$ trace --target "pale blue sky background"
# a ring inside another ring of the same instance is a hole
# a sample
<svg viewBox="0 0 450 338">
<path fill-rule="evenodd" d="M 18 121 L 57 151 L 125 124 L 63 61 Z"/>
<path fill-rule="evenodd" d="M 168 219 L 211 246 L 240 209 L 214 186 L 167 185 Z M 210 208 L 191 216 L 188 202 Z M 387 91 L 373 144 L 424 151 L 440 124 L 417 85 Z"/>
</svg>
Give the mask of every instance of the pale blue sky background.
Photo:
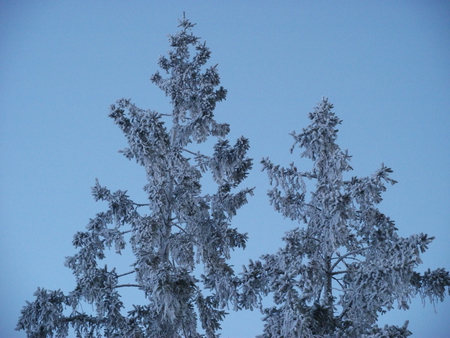
<svg viewBox="0 0 450 338">
<path fill-rule="evenodd" d="M 71 244 L 73 233 L 84 228 L 90 218 L 105 208 L 89 194 L 96 177 L 112 190 L 127 189 L 135 201 L 145 201 L 142 186 L 146 183 L 143 170 L 116 152 L 127 144 L 120 131 L 107 116 L 109 105 L 122 97 L 130 98 L 141 108 L 169 112 L 168 98 L 148 79 L 157 69 L 157 58 L 169 49 L 166 34 L 177 32 L 178 18 L 186 11 L 187 17 L 198 24 L 193 32 L 206 40 L 212 51 L 211 64 L 218 63 L 223 86 L 229 90 L 227 101 L 218 104 L 216 120 L 231 123 L 231 140 L 243 135 L 250 139 L 250 154 L 256 161 L 246 186 L 257 186 L 256 194 L 237 216 L 233 225 L 249 235 L 248 249 L 234 252 L 233 261 L 238 273 L 242 264 L 278 249 L 285 231 L 297 226 L 273 211 L 265 194 L 269 186 L 265 173 L 260 172 L 259 160 L 265 155 L 283 166 L 298 160 L 299 152 L 289 155 L 292 138 L 287 134 L 308 125 L 307 114 L 324 95 L 335 105 L 335 112 L 344 122 L 340 130 L 339 144 L 353 155 L 354 175 L 370 175 L 383 162 L 394 169 L 393 178 L 400 182 L 385 193 L 381 209 L 395 221 L 403 236 L 423 231 L 437 238 L 423 256 L 424 268 L 450 267 L 450 182 L 449 178 L 450 78 L 450 1 L 4 1 L 0 1 L 0 149 L 1 153 L 0 186 L 0 337 L 25 337 L 24 332 L 14 331 L 20 310 L 38 286 L 68 292 L 75 286 L 71 271 L 63 266 L 64 257 L 75 253 Z M 389 312 L 381 321 L 401 325 L 408 318 L 415 337 L 450 337 L 450 301 L 448 297 L 445 303 L 423 308 L 419 299 L 414 300 L 410 312 Z M 223 323 L 223 337 L 253 337 L 263 331 L 259 311 L 231 313 Z M 311 164 L 301 161 L 306 171 Z"/>
</svg>

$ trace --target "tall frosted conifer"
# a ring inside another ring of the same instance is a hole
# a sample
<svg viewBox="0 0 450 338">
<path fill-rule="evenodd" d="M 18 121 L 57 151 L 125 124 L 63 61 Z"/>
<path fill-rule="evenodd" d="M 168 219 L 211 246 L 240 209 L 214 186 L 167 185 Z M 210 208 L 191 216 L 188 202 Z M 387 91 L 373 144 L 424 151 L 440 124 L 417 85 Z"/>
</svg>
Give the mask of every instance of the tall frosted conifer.
<svg viewBox="0 0 450 338">
<path fill-rule="evenodd" d="M 73 242 L 79 253 L 66 259 L 66 266 L 72 269 L 78 283 L 75 289 L 66 296 L 60 291 L 50 291 L 40 288 L 35 292 L 36 299 L 24 307 L 17 326 L 17 330 L 25 330 L 29 337 L 67 336 L 69 326 L 73 327 L 77 335 L 83 337 L 215 337 L 225 313 L 223 309 L 228 303 L 237 306 L 237 278 L 227 261 L 233 248 L 245 246 L 247 236 L 230 227 L 230 221 L 240 207 L 247 202 L 247 196 L 252 193 L 252 189 L 235 190 L 245 178 L 252 164 L 246 156 L 249 145 L 247 139 L 242 137 L 232 146 L 225 138 L 229 131 L 229 125 L 216 123 L 213 112 L 217 102 L 225 100 L 226 90 L 219 86 L 219 77 L 216 66 L 206 67 L 211 51 L 190 32 L 194 24 L 184 18 L 180 22 L 181 32 L 168 38 L 172 49 L 167 57 L 160 57 L 159 64 L 165 74 L 155 73 L 151 80 L 170 97 L 173 108 L 170 127 L 166 127 L 161 113 L 138 108 L 125 98 L 110 107 L 110 116 L 127 137 L 129 147 L 121 152 L 129 159 L 133 159 L 145 168 L 148 183 L 144 187 L 149 201 L 136 203 L 123 191 L 112 192 L 97 182 L 92 190 L 95 200 L 106 201 L 110 207 L 90 220 L 86 231 L 76 233 Z M 119 255 L 129 244 L 135 257 L 131 271 L 120 272 L 102 265 L 101 261 L 111 248 Z M 120 287 L 133 287 L 142 291 L 142 305 L 133 305 L 133 309 L 125 315 L 119 293 Z M 204 142 L 211 136 L 218 138 L 210 157 L 195 151 L 195 144 Z M 202 194 L 201 177 L 209 171 L 212 175 L 212 181 L 218 186 L 215 194 Z M 95 314 L 88 314 L 83 311 L 82 303 L 92 304 Z M 121 278 L 134 274 L 135 283 L 122 284 Z M 204 269 L 200 281 L 193 273 L 198 264 Z M 197 326 L 198 319 L 205 333 L 200 336 Z"/>
<path fill-rule="evenodd" d="M 442 268 L 422 275 L 414 271 L 421 262 L 420 256 L 433 239 L 422 233 L 405 238 L 399 236 L 393 220 L 379 211 L 377 206 L 382 200 L 381 195 L 386 189 L 386 184 L 397 183 L 388 176 L 393 171 L 384 165 L 369 177 L 344 179 L 344 174 L 352 169 L 349 164 L 350 156 L 336 145 L 337 127 L 342 121 L 332 112 L 333 106 L 325 98 L 309 116 L 311 124 L 299 134 L 292 132 L 295 142 L 290 151 L 297 145 L 305 150 L 300 155 L 313 161 L 313 168 L 309 171 L 299 171 L 293 162 L 287 169 L 274 164 L 267 158 L 262 161 L 263 168 L 268 174 L 272 188 L 269 192 L 270 204 L 285 217 L 307 225 L 287 232 L 284 238 L 286 245 L 276 253 L 263 256 L 261 261 L 251 262 L 244 270 L 242 281 L 242 306 L 249 308 L 261 305 L 262 296 L 273 294 L 274 307 L 263 309 L 265 325 L 263 337 L 279 338 L 310 337 L 402 337 L 410 335 L 406 322 L 403 327 L 389 326 L 378 328 L 376 322 L 379 315 L 393 308 L 395 304 L 402 309 L 407 309 L 411 298 L 418 293 L 433 302 L 443 299 L 450 286 L 449 273 Z M 307 181 L 315 182 L 315 191 L 307 193 Z"/>
</svg>

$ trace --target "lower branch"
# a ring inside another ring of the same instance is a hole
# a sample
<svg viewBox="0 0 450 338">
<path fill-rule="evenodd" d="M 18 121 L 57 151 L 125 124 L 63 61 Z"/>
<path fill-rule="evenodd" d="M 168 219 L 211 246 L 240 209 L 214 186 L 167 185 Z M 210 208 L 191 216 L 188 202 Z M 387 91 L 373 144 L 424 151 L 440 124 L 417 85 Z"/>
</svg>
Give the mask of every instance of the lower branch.
<svg viewBox="0 0 450 338">
<path fill-rule="evenodd" d="M 127 287 L 136 287 L 140 288 L 141 286 L 137 284 L 122 284 L 118 285 L 114 288 Z"/>
</svg>

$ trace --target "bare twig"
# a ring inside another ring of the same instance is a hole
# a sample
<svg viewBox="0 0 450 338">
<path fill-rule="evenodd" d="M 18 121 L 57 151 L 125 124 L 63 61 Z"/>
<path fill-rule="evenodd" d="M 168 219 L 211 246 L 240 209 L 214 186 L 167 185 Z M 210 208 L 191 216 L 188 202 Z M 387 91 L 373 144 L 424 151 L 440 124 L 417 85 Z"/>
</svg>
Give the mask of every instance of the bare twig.
<svg viewBox="0 0 450 338">
<path fill-rule="evenodd" d="M 121 277 L 134 273 L 135 273 L 135 270 L 125 273 L 122 274 L 117 276 L 118 278 Z"/>
<path fill-rule="evenodd" d="M 336 261 L 331 268 L 331 270 L 335 270 L 333 269 L 342 261 L 352 255 L 354 255 L 360 253 L 360 252 L 365 250 L 369 248 L 370 247 L 365 247 L 367 248 L 362 248 L 355 250 L 349 252 L 342 256 L 339 256 Z"/>
<path fill-rule="evenodd" d="M 193 155 L 198 155 L 198 154 L 184 148 L 182 148 L 182 150 L 187 152 Z"/>
</svg>

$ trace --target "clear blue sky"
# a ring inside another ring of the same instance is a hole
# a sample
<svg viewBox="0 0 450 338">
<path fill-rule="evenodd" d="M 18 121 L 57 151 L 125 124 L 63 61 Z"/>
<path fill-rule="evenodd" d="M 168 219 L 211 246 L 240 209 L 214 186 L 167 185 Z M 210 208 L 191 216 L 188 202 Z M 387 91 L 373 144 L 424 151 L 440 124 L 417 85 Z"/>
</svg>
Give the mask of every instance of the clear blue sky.
<svg viewBox="0 0 450 338">
<path fill-rule="evenodd" d="M 218 63 L 223 86 L 229 90 L 227 100 L 219 104 L 216 111 L 217 121 L 230 123 L 232 140 L 242 135 L 249 137 L 255 165 L 246 186 L 257 186 L 256 194 L 237 216 L 233 225 L 249 235 L 248 249 L 234 252 L 233 261 L 239 273 L 242 264 L 278 249 L 285 231 L 298 225 L 272 211 L 265 194 L 269 186 L 265 173 L 260 172 L 259 160 L 265 155 L 283 166 L 299 159 L 299 152 L 289 155 L 292 139 L 287 133 L 306 127 L 308 113 L 324 95 L 335 105 L 335 112 L 344 122 L 340 129 L 339 144 L 353 155 L 354 175 L 370 175 L 383 162 L 394 170 L 393 178 L 400 182 L 385 193 L 381 209 L 395 221 L 403 236 L 423 231 L 437 238 L 423 256 L 424 268 L 450 267 L 450 150 L 450 2 L 443 1 L 0 1 L 0 149 L 1 153 L 0 182 L 0 338 L 24 337 L 25 333 L 14 330 L 20 310 L 38 286 L 69 291 L 75 286 L 71 271 L 63 266 L 64 257 L 73 254 L 72 237 L 76 231 L 83 230 L 89 219 L 106 207 L 92 199 L 90 189 L 96 179 L 113 190 L 126 188 L 136 201 L 145 201 L 143 169 L 116 152 L 127 144 L 120 131 L 107 116 L 109 105 L 122 97 L 131 98 L 139 107 L 169 113 L 168 98 L 148 79 L 157 69 L 157 58 L 169 49 L 166 34 L 177 32 L 177 20 L 184 12 L 197 25 L 194 32 L 206 40 L 212 51 L 211 63 Z M 391 311 L 381 321 L 401 325 L 408 318 L 415 337 L 450 337 L 450 301 L 448 297 L 445 303 L 423 308 L 419 299 L 413 301 L 411 311 Z M 249 338 L 263 332 L 259 311 L 231 313 L 223 324 L 222 337 Z"/>
</svg>

